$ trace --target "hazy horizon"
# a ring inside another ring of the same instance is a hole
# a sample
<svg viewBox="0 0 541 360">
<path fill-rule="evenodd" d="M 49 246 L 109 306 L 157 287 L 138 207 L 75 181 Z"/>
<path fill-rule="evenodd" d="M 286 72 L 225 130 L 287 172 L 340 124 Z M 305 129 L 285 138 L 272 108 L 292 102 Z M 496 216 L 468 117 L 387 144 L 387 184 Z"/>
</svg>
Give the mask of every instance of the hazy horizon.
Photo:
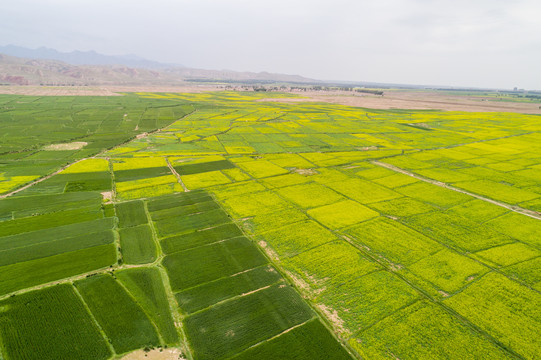
<svg viewBox="0 0 541 360">
<path fill-rule="evenodd" d="M 541 23 L 536 19 L 541 10 L 541 4 L 532 0 L 506 1 L 464 1 L 392 0 L 380 2 L 350 1 L 294 1 L 254 2 L 238 0 L 224 2 L 210 0 L 194 1 L 176 1 L 158 0 L 151 3 L 136 3 L 125 1 L 112 1 L 23 0 L 2 5 L 3 20 L 0 26 L 0 43 L 33 48 L 45 47 L 64 52 L 93 50 L 106 55 L 121 55 L 132 54 L 151 60 L 169 63 L 176 63 L 195 68 L 294 74 L 321 80 L 362 81 L 383 83 L 440 85 L 487 88 L 512 88 L 541 89 L 541 71 L 537 64 L 541 58 Z"/>
</svg>

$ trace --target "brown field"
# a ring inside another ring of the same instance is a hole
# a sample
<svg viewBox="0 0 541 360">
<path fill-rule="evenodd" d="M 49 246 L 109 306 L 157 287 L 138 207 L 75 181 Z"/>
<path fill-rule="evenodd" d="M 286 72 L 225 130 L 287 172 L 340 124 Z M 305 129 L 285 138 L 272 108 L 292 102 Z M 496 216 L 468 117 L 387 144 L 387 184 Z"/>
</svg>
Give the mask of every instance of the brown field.
<svg viewBox="0 0 541 360">
<path fill-rule="evenodd" d="M 314 100 L 358 107 L 362 107 L 378 109 L 432 109 L 448 111 L 489 112 L 509 112 L 535 114 L 541 114 L 541 104 L 537 103 L 505 102 L 492 101 L 488 99 L 478 97 L 450 95 L 442 92 L 428 90 L 423 91 L 393 90 L 391 91 L 385 91 L 383 96 L 364 94 L 353 94 L 350 92 L 330 92 L 324 93 L 320 91 L 308 92 L 302 94 Z"/>
</svg>

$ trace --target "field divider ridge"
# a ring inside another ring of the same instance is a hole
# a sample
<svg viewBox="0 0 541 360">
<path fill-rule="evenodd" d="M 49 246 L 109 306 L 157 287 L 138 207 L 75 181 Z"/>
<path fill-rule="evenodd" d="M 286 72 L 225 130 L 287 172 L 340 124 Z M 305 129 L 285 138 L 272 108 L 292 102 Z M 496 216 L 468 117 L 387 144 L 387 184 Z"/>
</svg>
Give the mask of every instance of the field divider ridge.
<svg viewBox="0 0 541 360">
<path fill-rule="evenodd" d="M 25 185 L 2 195 L 0 195 L 0 199 L 3 199 L 13 195 L 46 180 L 60 173 L 70 166 L 81 161 L 89 159 L 90 158 L 83 158 L 71 163 L 70 163 L 64 166 L 50 174 L 46 175 L 28 183 Z"/>
<path fill-rule="evenodd" d="M 213 308 L 217 306 L 231 301 L 238 300 L 238 299 L 268 289 L 284 280 L 281 279 L 271 284 L 264 286 L 260 288 L 238 295 L 219 301 L 199 310 L 189 313 L 184 316 L 186 318 L 195 315 Z M 229 277 L 224 277 L 217 280 L 227 279 Z M 210 282 L 200 284 L 202 285 L 210 283 Z M 254 270 L 252 269 L 248 269 L 247 271 Z"/>
<path fill-rule="evenodd" d="M 273 336 L 269 338 L 252 345 L 251 346 L 236 354 L 231 357 L 226 358 L 225 360 L 233 359 L 239 355 L 255 347 L 273 340 L 285 334 L 314 320 L 317 316 L 299 324 L 293 326 L 285 330 L 280 333 Z"/>
<path fill-rule="evenodd" d="M 119 286 L 125 290 L 128 295 L 133 301 L 141 310 L 146 316 L 156 332 L 156 333 L 161 344 L 165 345 L 165 342 L 163 338 L 159 328 L 153 319 L 144 307 L 140 305 L 136 298 L 129 289 L 125 286 L 123 282 L 117 279 L 115 275 L 113 273 L 113 276 L 116 282 Z"/>
<path fill-rule="evenodd" d="M 396 271 L 393 271 L 390 266 L 368 252 L 361 246 L 356 244 L 348 236 L 342 236 L 346 242 L 359 250 L 363 254 L 382 266 L 385 270 L 396 276 L 407 284 L 413 289 L 418 292 L 421 297 L 440 307 L 452 316 L 456 318 L 471 329 L 473 331 L 479 334 L 495 345 L 506 351 L 510 355 L 518 359 L 523 359 L 523 357 L 514 352 L 512 349 L 503 344 L 485 331 L 474 324 L 468 319 L 457 312 L 440 301 L 438 301 L 428 294 L 425 290 L 414 284 L 408 279 Z M 370 326 L 376 325 L 374 323 Z"/>
<path fill-rule="evenodd" d="M 170 170 L 177 179 L 178 183 L 183 187 L 185 193 L 190 191 L 187 187 L 183 182 L 180 175 L 174 168 L 167 157 L 164 157 L 167 164 Z"/>
<path fill-rule="evenodd" d="M 267 260 L 269 264 L 275 268 L 285 281 L 304 301 L 310 308 L 314 312 L 315 316 L 328 331 L 332 336 L 352 358 L 359 358 L 359 354 L 351 348 L 345 337 L 339 336 L 336 332 L 332 323 L 321 311 L 311 299 L 309 299 L 305 293 L 301 291 L 289 272 L 284 269 L 280 266 L 279 257 L 275 259 L 254 238 L 252 235 L 247 234 L 242 225 L 242 221 L 231 218 L 247 239 L 248 238 L 255 245 Z M 224 208 L 213 193 L 209 192 L 209 193 L 222 210 L 229 214 Z M 301 208 L 296 205 L 292 205 L 299 209 Z M 277 194 L 280 198 L 284 199 L 281 195 Z M 274 336 L 273 338 L 283 334 L 283 333 Z M 294 328 L 289 328 L 286 332 L 290 330 Z M 305 209 L 300 211 L 302 211 L 306 213 Z M 247 350 L 246 348 L 241 353 Z M 269 338 L 264 341 L 270 340 Z M 331 243 L 332 241 L 326 242 Z"/>
<path fill-rule="evenodd" d="M 106 334 L 102 327 L 100 325 L 92 312 L 82 296 L 79 291 L 73 283 L 74 282 L 71 282 L 71 286 L 74 292 L 79 299 L 82 303 L 92 321 L 97 328 L 104 339 L 106 344 L 108 348 L 111 352 L 113 358 L 117 355 L 108 336 Z"/>
<path fill-rule="evenodd" d="M 162 249 L 160 241 L 159 241 L 157 233 L 154 226 L 154 222 L 153 221 L 147 205 L 147 201 L 143 201 L 143 208 L 145 212 L 145 214 L 147 218 L 147 223 L 150 228 L 152 235 L 154 243 L 155 241 L 156 247 L 156 259 L 150 264 L 154 265 L 158 265 L 165 256 Z"/>
<path fill-rule="evenodd" d="M 0 194 L 0 199 L 6 198 L 35 185 L 52 177 L 59 174 L 61 172 L 72 165 L 81 161 L 100 157 L 104 153 L 115 149 L 123 146 L 129 143 L 134 140 L 138 139 L 138 135 L 131 138 L 126 141 L 119 144 L 115 145 L 110 148 L 104 149 L 96 154 L 89 157 L 82 158 L 75 161 L 66 165 L 50 174 L 46 175 L 28 183 L 25 185 L 16 189 L 1 195 Z M 198 110 L 194 108 L 192 112 L 186 114 L 172 123 L 162 128 L 159 128 L 152 131 L 140 134 L 141 135 L 146 134 L 142 137 L 145 137 L 151 134 L 157 133 L 165 130 L 176 122 L 196 112 Z"/>
<path fill-rule="evenodd" d="M 403 281 L 413 289 L 420 295 L 420 299 L 424 298 L 433 303 L 439 306 L 445 311 L 497 346 L 503 349 L 518 359 L 524 359 L 519 355 L 512 350 L 494 338 L 489 334 L 472 323 L 466 318 L 461 315 L 441 302 L 433 298 L 423 289 L 416 285 L 406 278 L 392 269 L 388 263 L 382 261 L 368 252 L 361 245 L 357 244 L 351 239 L 340 231 L 331 229 L 319 221 L 308 214 L 307 210 L 295 204 L 291 204 L 296 208 L 306 214 L 308 218 L 317 223 L 337 236 L 337 241 L 342 240 L 359 251 L 368 258 L 381 266 L 383 271 L 387 271 L 396 276 Z M 313 301 L 303 296 L 303 297 L 328 329 L 332 329 L 332 324 L 325 314 L 321 314 Z M 269 261 L 291 284 L 296 284 L 286 271 L 286 274 L 268 255 L 266 251 L 260 248 Z M 340 341 L 334 330 L 330 330 L 334 337 L 351 353 L 355 353 L 357 358 L 361 355 L 349 348 L 349 344 Z M 293 285 L 296 291 L 303 295 L 296 285 Z M 378 161 L 372 160 L 370 162 L 380 166 Z M 414 173 L 409 174 L 406 170 L 406 175 L 417 177 Z M 401 172 L 402 169 L 396 168 L 399 170 L 390 169 L 396 172 Z M 276 193 L 282 199 L 290 202 L 281 195 Z M 447 245 L 441 244 L 454 251 L 457 251 Z M 350 336 L 346 339 L 351 339 L 358 331 Z M 491 267 L 489 268 L 493 271 L 498 271 Z M 343 195 L 350 200 L 354 200 L 347 196 Z M 291 257 L 302 254 L 304 251 Z M 477 263 L 480 260 L 474 259 Z M 389 314 L 385 317 L 392 315 L 393 314 Z M 418 299 L 412 303 L 419 301 Z M 392 166 L 392 165 L 381 163 L 387 165 Z"/>
<path fill-rule="evenodd" d="M 182 322 L 183 317 L 178 310 L 178 306 L 175 297 L 175 295 L 171 287 L 169 277 L 166 270 L 161 263 L 161 262 L 165 256 L 158 237 L 154 222 L 148 209 L 148 205 L 147 201 L 144 201 L 144 208 L 148 223 L 151 230 L 154 241 L 157 243 L 157 251 L 158 253 L 155 261 L 150 265 L 155 268 L 158 269 L 167 298 L 169 305 L 169 309 L 173 318 L 174 324 L 175 327 L 180 336 L 181 342 L 180 346 L 183 352 L 183 355 L 186 356 L 187 360 L 193 360 L 193 356 L 190 349 L 186 334 L 183 327 Z"/>
<path fill-rule="evenodd" d="M 169 305 L 169 309 L 173 318 L 175 327 L 182 341 L 181 345 L 184 355 L 186 355 L 189 360 L 193 359 L 187 340 L 187 338 L 182 325 L 182 316 L 179 312 L 175 297 L 171 287 L 169 277 L 166 270 L 161 264 L 161 262 L 165 256 L 158 237 L 154 222 L 148 208 L 148 202 L 144 200 L 144 208 L 148 223 L 154 240 L 157 245 L 157 255 L 156 259 L 152 264 L 160 273 L 160 277 L 162 281 Z M 166 157 L 166 161 L 169 163 Z"/>
<path fill-rule="evenodd" d="M 383 167 L 396 172 L 413 177 L 424 182 L 451 190 L 457 192 L 474 197 L 478 199 L 507 209 L 530 217 L 536 219 L 541 220 L 541 215 L 540 213 L 517 206 L 498 201 L 464 190 L 455 187 L 447 184 L 443 182 L 431 179 L 421 176 L 409 171 L 402 169 L 393 165 L 373 160 L 371 163 L 378 166 Z"/>
<path fill-rule="evenodd" d="M 193 360 L 193 356 L 191 352 L 192 351 L 187 340 L 187 337 L 182 324 L 183 316 L 179 312 L 174 293 L 172 290 L 167 272 L 161 264 L 156 266 L 160 273 L 165 292 L 169 303 L 171 314 L 173 318 L 175 327 L 180 335 L 181 341 L 180 348 L 182 349 L 183 353 L 187 360 Z"/>
</svg>

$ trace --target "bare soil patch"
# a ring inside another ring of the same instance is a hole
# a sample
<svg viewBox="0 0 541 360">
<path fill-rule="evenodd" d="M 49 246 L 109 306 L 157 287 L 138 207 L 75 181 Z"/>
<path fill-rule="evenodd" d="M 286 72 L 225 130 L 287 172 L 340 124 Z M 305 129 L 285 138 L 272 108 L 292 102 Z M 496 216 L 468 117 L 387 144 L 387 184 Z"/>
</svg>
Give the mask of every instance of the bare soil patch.
<svg viewBox="0 0 541 360">
<path fill-rule="evenodd" d="M 278 254 L 274 252 L 268 245 L 265 241 L 259 241 L 258 244 L 267 255 L 270 258 L 275 261 L 279 260 Z"/>
<path fill-rule="evenodd" d="M 144 138 L 148 136 L 148 133 L 145 132 L 145 133 L 138 134 L 136 137 L 136 139 L 139 139 Z M 138 125 L 136 129 L 137 131 L 138 129 Z"/>
<path fill-rule="evenodd" d="M 51 151 L 74 150 L 78 150 L 89 144 L 86 142 L 73 142 L 71 143 L 52 144 L 50 145 L 46 146 L 42 149 L 46 150 Z"/>
<path fill-rule="evenodd" d="M 113 195 L 112 191 L 107 191 L 105 192 L 101 192 L 103 199 L 106 203 L 108 203 L 112 202 L 112 199 Z"/>
<path fill-rule="evenodd" d="M 303 279 L 290 272 L 286 271 L 286 272 L 293 282 L 298 289 L 305 293 L 310 293 L 311 288 L 309 284 Z"/>
<path fill-rule="evenodd" d="M 143 350 L 138 350 L 129 354 L 128 354 L 121 358 L 123 360 L 181 360 L 179 359 L 185 360 L 185 358 L 180 350 L 175 348 L 168 348 L 166 349 L 156 349 L 146 352 Z"/>
<path fill-rule="evenodd" d="M 315 169 L 308 168 L 308 169 L 297 168 L 292 171 L 294 172 L 301 175 L 306 176 L 316 175 L 319 174 Z"/>
<path fill-rule="evenodd" d="M 323 313 L 328 320 L 332 323 L 335 328 L 340 334 L 344 334 L 348 336 L 352 333 L 349 330 L 345 328 L 344 324 L 344 320 L 342 320 L 339 316 L 337 311 L 323 304 L 320 304 L 316 305 Z"/>
<path fill-rule="evenodd" d="M 363 93 L 355 93 L 343 91 L 315 91 L 291 92 L 307 98 L 283 98 L 261 99 L 255 101 L 281 102 L 285 103 L 306 102 L 323 102 L 332 103 L 350 106 L 377 109 L 400 109 L 423 110 L 463 111 L 470 112 L 507 112 L 537 114 L 541 114 L 540 104 L 536 103 L 512 102 L 505 102 L 493 101 L 489 98 L 483 98 L 464 95 L 460 96 L 456 95 L 450 95 L 442 92 L 427 90 L 422 91 L 394 90 L 386 90 L 383 96 L 374 95 Z"/>
</svg>

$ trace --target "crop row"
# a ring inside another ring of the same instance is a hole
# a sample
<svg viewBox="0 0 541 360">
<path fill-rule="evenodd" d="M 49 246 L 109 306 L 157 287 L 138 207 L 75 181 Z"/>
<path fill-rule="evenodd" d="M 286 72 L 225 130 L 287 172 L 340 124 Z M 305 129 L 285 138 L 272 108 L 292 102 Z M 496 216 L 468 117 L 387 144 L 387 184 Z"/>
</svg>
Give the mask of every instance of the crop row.
<svg viewBox="0 0 541 360">
<path fill-rule="evenodd" d="M 160 235 L 168 236 L 159 240 L 166 255 L 162 262 L 168 274 L 171 287 L 174 292 L 181 311 L 185 314 L 183 325 L 194 359 L 225 359 L 251 348 L 245 356 L 255 351 L 271 358 L 279 356 L 283 350 L 280 344 L 294 341 L 284 331 L 314 319 L 314 314 L 300 296 L 286 283 L 277 270 L 268 264 L 268 260 L 250 240 L 243 236 L 242 231 L 216 206 L 212 206 L 213 200 L 203 192 L 192 192 L 168 197 L 157 198 L 148 202 L 151 217 Z M 293 351 L 300 353 L 310 353 L 314 338 L 321 339 L 320 350 L 313 358 L 329 358 L 346 359 L 350 357 L 319 321 L 313 320 L 294 332 L 297 342 Z"/>
<path fill-rule="evenodd" d="M 537 221 L 460 193 L 422 182 L 406 175 L 390 172 L 369 163 L 356 163 L 356 166 L 319 168 L 297 180 L 295 173 L 216 187 L 211 189 L 232 215 L 243 222 L 243 227 L 258 238 L 294 277 L 303 290 L 334 322 L 335 330 L 350 340 L 350 345 L 363 356 L 376 357 L 384 343 L 390 345 L 400 329 L 386 330 L 382 340 L 367 342 L 366 336 L 374 336 L 376 329 L 382 329 L 388 317 L 397 318 L 406 316 L 405 328 L 414 333 L 424 334 L 408 311 L 419 307 L 423 320 L 443 310 L 419 300 L 427 295 L 437 301 L 456 298 L 471 285 L 496 270 L 512 275 L 517 286 L 525 283 L 538 288 L 539 280 L 532 267 L 539 260 L 538 242 L 534 234 L 539 226 Z M 463 327 L 457 317 L 446 315 L 448 325 L 453 327 L 454 352 L 474 357 L 479 348 L 498 357 L 510 356 L 490 340 L 481 337 L 469 327 Z M 410 348 L 422 354 L 418 343 L 405 344 L 395 343 L 392 347 L 405 357 L 411 357 Z M 537 315 L 514 311 L 512 316 L 535 320 Z M 443 343 L 430 351 L 445 356 L 448 350 Z M 433 335 L 425 334 L 429 338 L 446 327 L 432 322 Z M 478 343 L 476 350 L 465 348 L 467 343 Z M 481 326 L 476 318 L 465 316 L 476 326 Z M 345 238 L 338 236 L 330 230 L 339 231 Z M 268 185 L 268 190 L 263 190 L 258 184 Z M 338 193 L 343 197 L 328 198 Z M 423 334 L 414 341 L 422 342 Z"/>
<path fill-rule="evenodd" d="M 100 193 L 80 193 L 55 195 L 19 196 L 0 201 L 0 207 L 5 214 L 9 214 L 10 218 L 0 223 L 0 293 L 4 294 L 112 265 L 117 261 L 114 230 L 115 218 L 107 217 L 102 206 Z"/>
<path fill-rule="evenodd" d="M 48 174 L 73 161 L 91 156 L 134 138 L 138 134 L 166 126 L 193 110 L 190 105 L 164 99 L 154 100 L 137 98 L 137 96 L 107 97 L 48 97 L 42 98 L 7 95 L 0 98 L 0 133 L 11 135 L 0 141 L 0 159 L 3 163 L 1 193 L 7 192 L 32 180 Z M 83 177 L 74 183 L 68 184 L 68 190 L 72 191 L 82 186 L 87 190 L 96 190 L 97 182 L 89 182 Z M 90 166 L 85 168 L 85 172 L 104 171 L 103 165 L 95 161 Z M 75 166 L 69 173 L 74 174 L 80 172 Z M 160 107 L 168 104 L 167 110 Z"/>
</svg>

